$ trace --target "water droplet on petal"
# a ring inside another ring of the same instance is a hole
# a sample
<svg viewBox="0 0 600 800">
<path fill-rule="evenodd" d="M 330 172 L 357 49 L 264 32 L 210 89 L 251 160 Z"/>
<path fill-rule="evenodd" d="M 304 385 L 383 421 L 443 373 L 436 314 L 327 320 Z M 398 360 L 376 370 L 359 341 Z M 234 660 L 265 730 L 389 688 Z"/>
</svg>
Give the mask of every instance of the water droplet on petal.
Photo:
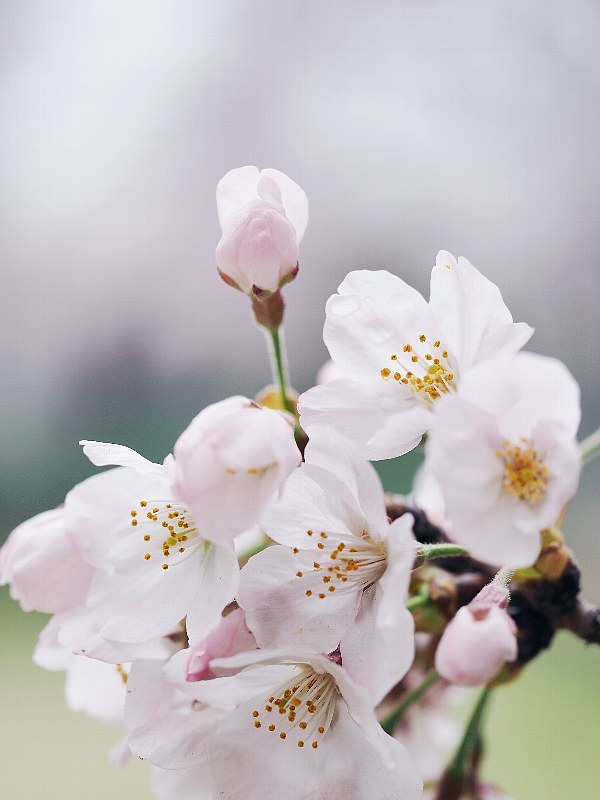
<svg viewBox="0 0 600 800">
<path fill-rule="evenodd" d="M 360 299 L 355 295 L 334 295 L 330 300 L 328 306 L 328 310 L 332 313 L 340 317 L 347 316 L 357 311 L 360 306 Z"/>
</svg>

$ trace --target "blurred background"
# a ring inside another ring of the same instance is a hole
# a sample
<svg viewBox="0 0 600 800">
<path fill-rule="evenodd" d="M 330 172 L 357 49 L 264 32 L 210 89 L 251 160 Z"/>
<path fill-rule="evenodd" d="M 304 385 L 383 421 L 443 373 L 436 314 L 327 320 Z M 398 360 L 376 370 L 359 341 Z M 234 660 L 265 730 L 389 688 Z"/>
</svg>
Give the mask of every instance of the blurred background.
<svg viewBox="0 0 600 800">
<path fill-rule="evenodd" d="M 2 249 L 0 471 L 0 541 L 21 520 L 61 502 L 70 487 L 93 472 L 76 443 L 82 438 L 122 442 L 159 461 L 199 409 L 232 393 L 254 394 L 271 379 L 262 335 L 252 324 L 246 298 L 222 284 L 214 268 L 214 250 L 220 234 L 214 204 L 215 184 L 228 169 L 247 164 L 281 169 L 309 194 L 311 220 L 302 246 L 300 276 L 287 289 L 286 331 L 293 384 L 303 391 L 327 356 L 321 337 L 325 301 L 351 268 L 388 268 L 428 294 L 429 274 L 439 248 L 467 257 L 500 287 L 513 316 L 537 328 L 529 349 L 563 359 L 582 386 L 582 437 L 600 424 L 599 370 L 600 209 L 600 6 L 596 1 L 409 0 L 307 2 L 142 0 L 4 0 L 0 6 L 0 238 Z M 135 764 L 122 773 L 105 763 L 105 750 L 119 737 L 64 709 L 60 675 L 44 673 L 29 663 L 42 616 L 22 614 L 4 590 L 0 598 L 3 660 L 0 789 L 15 800 L 150 798 L 146 765 Z M 516 682 L 494 698 L 487 774 L 519 800 L 593 800 L 599 796 L 599 653 L 564 635 Z M 587 596 L 600 603 L 600 549 L 597 544 L 600 460 L 587 467 L 564 529 L 582 565 Z M 414 461 L 386 473 L 389 488 L 407 490 Z"/>
</svg>

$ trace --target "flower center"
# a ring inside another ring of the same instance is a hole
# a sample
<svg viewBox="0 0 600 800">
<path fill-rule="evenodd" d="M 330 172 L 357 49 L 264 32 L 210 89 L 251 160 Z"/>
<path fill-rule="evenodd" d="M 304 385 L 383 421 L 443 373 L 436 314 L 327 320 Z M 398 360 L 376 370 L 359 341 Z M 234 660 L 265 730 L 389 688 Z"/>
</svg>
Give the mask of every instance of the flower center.
<svg viewBox="0 0 600 800">
<path fill-rule="evenodd" d="M 295 740 L 297 747 L 309 746 L 316 750 L 320 740 L 330 727 L 339 693 L 334 678 L 328 673 L 318 674 L 310 665 L 298 665 L 299 670 L 292 679 L 280 687 L 265 701 L 262 707 L 252 711 L 252 720 L 254 728 L 277 734 L 280 740 Z"/>
<path fill-rule="evenodd" d="M 326 531 L 316 532 L 309 529 L 306 533 L 308 537 L 318 536 L 317 548 L 320 552 L 312 565 L 312 569 L 296 572 L 296 578 L 314 577 L 315 573 L 321 575 L 322 591 L 305 590 L 306 596 L 322 599 L 333 593 L 353 592 L 364 589 L 376 582 L 385 571 L 387 564 L 387 555 L 383 544 L 375 544 L 365 531 L 361 538 L 353 536 L 330 535 Z M 297 547 L 293 549 L 295 553 L 300 552 Z"/>
<path fill-rule="evenodd" d="M 196 523 L 184 507 L 176 504 L 159 501 L 149 501 L 143 500 L 139 502 L 140 510 L 135 509 L 131 510 L 131 526 L 136 527 L 143 527 L 143 540 L 146 544 L 144 556 L 145 561 L 149 561 L 154 557 L 158 557 L 161 561 L 162 570 L 168 570 L 170 566 L 174 566 L 184 561 L 202 545 L 208 544 L 201 536 L 196 527 Z"/>
<path fill-rule="evenodd" d="M 434 341 L 431 345 L 427 345 L 427 337 L 421 333 L 418 338 L 419 343 L 414 345 L 410 343 L 404 345 L 401 354 L 395 353 L 390 356 L 394 369 L 386 367 L 380 370 L 381 378 L 386 381 L 393 379 L 413 393 L 416 399 L 428 406 L 432 405 L 438 398 L 455 388 L 455 376 L 451 366 L 451 357 L 440 340 Z"/>
<path fill-rule="evenodd" d="M 522 445 L 513 445 L 507 440 L 503 441 L 503 446 L 496 453 L 505 468 L 501 487 L 513 498 L 526 502 L 532 505 L 537 503 L 544 497 L 548 480 L 548 468 L 528 440 L 522 439 Z"/>
</svg>

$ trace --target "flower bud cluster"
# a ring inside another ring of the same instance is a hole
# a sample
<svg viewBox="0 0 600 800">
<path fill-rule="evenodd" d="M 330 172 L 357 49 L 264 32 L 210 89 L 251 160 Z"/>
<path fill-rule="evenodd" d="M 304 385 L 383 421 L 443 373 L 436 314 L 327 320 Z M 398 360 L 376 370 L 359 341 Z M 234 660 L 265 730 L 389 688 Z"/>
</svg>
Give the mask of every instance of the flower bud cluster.
<svg viewBox="0 0 600 800">
<path fill-rule="evenodd" d="M 299 397 L 297 419 L 295 397 L 281 386 L 282 403 L 271 389 L 259 401 L 233 396 L 202 410 L 177 440 L 172 452 L 160 465 L 121 445 L 82 441 L 84 454 L 98 467 L 110 467 L 72 488 L 62 505 L 19 525 L 0 553 L 0 579 L 24 608 L 53 614 L 34 652 L 38 665 L 67 671 L 67 703 L 121 729 L 124 738 L 112 755 L 121 764 L 132 754 L 154 764 L 153 791 L 159 799 L 187 797 L 250 800 L 280 797 L 289 800 L 418 800 L 424 783 L 437 780 L 460 737 L 455 724 L 443 725 L 453 688 L 489 685 L 517 655 L 517 626 L 510 616 L 508 585 L 512 569 L 531 567 L 540 554 L 540 532 L 554 525 L 577 488 L 580 460 L 576 437 L 580 414 L 578 386 L 563 364 L 522 350 L 533 331 L 527 324 L 514 323 L 497 287 L 463 259 L 441 250 L 433 267 L 429 302 L 394 274 L 382 271 L 351 272 L 328 302 L 324 338 L 332 358 L 317 385 Z M 280 172 L 246 167 L 228 172 L 216 190 L 222 234 L 216 262 L 224 280 L 252 297 L 258 322 L 275 331 L 284 312 L 279 290 L 298 272 L 298 246 L 308 222 L 307 199 L 300 187 Z M 427 518 L 497 577 L 462 607 L 454 585 L 439 569 L 423 567 L 414 532 Z M 382 483 L 370 461 L 402 456 L 426 436 L 425 457 L 410 500 L 416 511 L 389 517 Z M 434 666 L 443 680 L 423 698 L 415 683 Z M 382 709 L 404 702 L 408 712 L 392 726 L 381 723 Z"/>
</svg>

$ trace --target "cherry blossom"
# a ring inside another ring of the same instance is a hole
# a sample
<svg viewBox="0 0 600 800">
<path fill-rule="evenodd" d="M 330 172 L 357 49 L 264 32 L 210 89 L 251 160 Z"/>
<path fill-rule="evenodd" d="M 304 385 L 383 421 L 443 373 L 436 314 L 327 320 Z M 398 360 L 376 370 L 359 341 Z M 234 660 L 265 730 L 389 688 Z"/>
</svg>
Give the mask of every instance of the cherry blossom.
<svg viewBox="0 0 600 800">
<path fill-rule="evenodd" d="M 233 539 L 252 525 L 300 459 L 290 424 L 285 416 L 238 396 L 206 408 L 194 419 L 175 444 L 175 457 L 168 456 L 163 466 L 149 462 L 127 447 L 83 441 L 85 452 L 96 465 L 125 464 L 125 476 L 119 478 L 119 498 L 127 497 L 128 509 L 124 510 L 121 502 L 108 536 L 94 538 L 95 546 L 89 550 L 87 558 L 103 568 L 96 571 L 86 601 L 103 636 L 119 641 L 137 643 L 169 634 L 185 616 L 188 635 L 193 642 L 202 641 L 219 621 L 222 610 L 234 597 L 238 579 L 238 564 Z M 97 507 L 113 509 L 107 496 L 90 497 L 89 516 Z"/>
<path fill-rule="evenodd" d="M 253 557 L 243 569 L 237 599 L 246 612 L 247 623 L 262 648 L 298 644 L 324 652 L 335 650 L 339 643 L 346 670 L 360 682 L 369 686 L 379 700 L 406 671 L 412 661 L 414 650 L 412 617 L 404 606 L 415 553 L 411 515 L 406 515 L 389 525 L 381 484 L 373 467 L 362 460 L 350 442 L 328 430 L 315 430 L 305 453 L 306 463 L 289 478 L 280 501 L 270 508 L 262 520 L 264 531 L 280 545 L 273 546 Z"/>
<path fill-rule="evenodd" d="M 431 275 L 431 295 L 429 303 L 415 290 L 398 277 L 385 271 L 357 271 L 349 274 L 328 302 L 324 338 L 332 359 L 344 377 L 314 388 L 300 397 L 299 406 L 302 426 L 310 434 L 314 424 L 324 422 L 360 442 L 365 456 L 376 460 L 399 456 L 414 448 L 431 425 L 440 399 L 453 394 L 470 368 L 504 353 L 516 353 L 532 335 L 532 329 L 524 323 L 514 323 L 497 287 L 483 276 L 465 258 L 456 259 L 446 251 L 440 251 Z"/>
<path fill-rule="evenodd" d="M 209 745 L 215 794 L 233 800 L 261 800 L 266 797 L 285 797 L 291 800 L 362 800 L 366 797 L 376 797 L 382 800 L 411 800 L 421 796 L 422 782 L 414 765 L 401 745 L 382 731 L 373 713 L 370 695 L 350 677 L 343 667 L 324 656 L 313 653 L 266 650 L 214 662 L 216 668 L 252 667 L 233 677 L 222 679 L 233 686 L 247 681 L 252 674 L 265 672 L 271 682 L 266 690 L 251 697 L 222 719 Z M 270 769 L 262 769 L 267 762 Z"/>
<path fill-rule="evenodd" d="M 529 353 L 522 353 L 514 357 L 502 357 L 473 369 L 463 380 L 459 391 L 440 405 L 426 450 L 425 469 L 431 471 L 443 496 L 445 518 L 450 526 L 448 533 L 454 540 L 468 548 L 475 557 L 499 566 L 520 567 L 532 565 L 540 550 L 539 531 L 555 524 L 564 506 L 577 490 L 581 458 L 575 437 L 580 418 L 579 389 L 566 367 L 556 360 Z"/>
</svg>

